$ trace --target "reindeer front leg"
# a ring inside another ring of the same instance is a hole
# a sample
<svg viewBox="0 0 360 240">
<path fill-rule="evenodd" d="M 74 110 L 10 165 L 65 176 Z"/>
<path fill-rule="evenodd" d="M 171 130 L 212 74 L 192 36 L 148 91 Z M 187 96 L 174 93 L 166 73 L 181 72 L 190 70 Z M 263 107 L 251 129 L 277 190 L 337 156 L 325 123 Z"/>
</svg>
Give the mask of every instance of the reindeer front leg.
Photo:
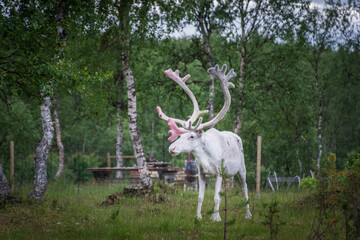
<svg viewBox="0 0 360 240">
<path fill-rule="evenodd" d="M 221 201 L 221 197 L 219 193 L 220 193 L 222 184 L 222 178 L 219 174 L 216 176 L 215 187 L 215 192 L 214 199 L 215 203 L 214 212 L 211 217 L 213 221 L 220 222 L 221 220 L 221 218 L 219 213 L 219 209 Z"/>
<path fill-rule="evenodd" d="M 202 168 L 199 165 L 198 167 L 198 171 L 199 187 L 198 204 L 197 213 L 197 217 L 198 219 L 202 219 L 201 210 L 204 197 L 205 189 L 205 181 L 206 183 L 205 175 Z"/>
</svg>

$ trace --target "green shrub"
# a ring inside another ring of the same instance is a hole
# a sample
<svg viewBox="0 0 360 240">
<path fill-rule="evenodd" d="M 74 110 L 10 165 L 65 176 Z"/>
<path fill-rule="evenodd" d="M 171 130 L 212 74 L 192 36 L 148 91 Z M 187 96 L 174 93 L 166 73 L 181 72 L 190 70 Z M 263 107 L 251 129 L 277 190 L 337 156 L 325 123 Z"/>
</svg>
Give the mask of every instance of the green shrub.
<svg viewBox="0 0 360 240">
<path fill-rule="evenodd" d="M 317 185 L 318 182 L 316 178 L 307 177 L 303 179 L 302 180 L 300 184 L 300 187 L 306 189 L 314 189 L 318 186 Z"/>
</svg>

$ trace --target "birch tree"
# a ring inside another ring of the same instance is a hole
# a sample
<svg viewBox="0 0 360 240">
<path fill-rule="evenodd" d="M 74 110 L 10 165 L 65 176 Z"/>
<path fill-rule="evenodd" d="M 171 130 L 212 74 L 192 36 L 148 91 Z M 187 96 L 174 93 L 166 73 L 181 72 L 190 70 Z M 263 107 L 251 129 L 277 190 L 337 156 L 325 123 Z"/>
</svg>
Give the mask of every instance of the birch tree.
<svg viewBox="0 0 360 240">
<path fill-rule="evenodd" d="M 201 61 L 203 68 L 206 70 L 214 65 L 213 57 L 210 42 L 212 33 L 216 26 L 216 21 L 214 15 L 214 1 L 189 1 L 187 8 L 188 18 L 189 23 L 194 23 L 198 32 L 199 32 L 202 40 L 202 56 L 198 56 Z M 211 74 L 209 85 L 209 98 L 208 103 L 209 117 L 211 120 L 214 116 L 214 80 Z"/>
<path fill-rule="evenodd" d="M 229 14 L 233 15 L 234 20 L 231 28 L 235 35 L 239 40 L 241 58 L 238 73 L 238 94 L 236 99 L 238 102 L 236 105 L 236 113 L 233 128 L 234 133 L 239 134 L 242 127 L 243 106 L 245 97 L 244 94 L 244 84 L 251 79 L 246 74 L 249 58 L 250 57 L 256 57 L 249 52 L 248 45 L 251 40 L 260 39 L 255 46 L 259 48 L 268 41 L 276 39 L 275 37 L 281 38 L 283 34 L 295 27 L 300 23 L 296 20 L 300 20 L 302 15 L 308 4 L 305 0 L 305 2 L 295 0 L 293 1 L 258 1 L 236 0 L 229 3 Z"/>
<path fill-rule="evenodd" d="M 123 83 L 123 76 L 122 72 L 119 72 L 116 77 L 117 91 L 117 100 L 116 109 L 117 127 L 116 148 L 116 167 L 122 167 L 123 165 L 122 152 L 123 132 L 122 118 L 121 114 L 123 107 L 124 104 L 122 100 L 121 95 Z M 123 176 L 122 172 L 117 170 L 116 174 L 116 178 L 122 178 Z"/>
<path fill-rule="evenodd" d="M 321 66 L 325 53 L 331 51 L 331 49 L 344 43 L 348 37 L 348 35 L 355 35 L 356 31 L 354 21 L 359 15 L 350 7 L 345 4 L 343 5 L 329 1 L 323 8 L 313 7 L 309 10 L 308 21 L 307 38 L 311 47 L 311 51 L 310 58 L 308 60 L 313 69 L 313 77 L 315 85 L 316 107 L 315 105 L 316 119 L 317 146 L 316 163 L 316 169 L 319 173 L 321 166 L 321 159 L 323 155 L 324 143 L 324 128 L 324 119 L 327 119 L 325 109 L 324 109 L 329 103 L 331 96 L 325 96 L 326 89 L 329 87 L 329 79 L 324 78 L 325 69 L 321 67 Z"/>
<path fill-rule="evenodd" d="M 9 63 L 2 67 L 2 77 L 6 82 L 12 82 L 13 91 L 22 91 L 25 96 L 37 99 L 37 108 L 41 104 L 40 109 L 42 128 L 42 138 L 38 143 L 35 150 L 33 162 L 35 171 L 32 189 L 27 197 L 42 201 L 47 185 L 47 160 L 51 145 L 54 131 L 50 108 L 51 104 L 50 98 L 52 90 L 52 76 L 49 69 L 50 62 L 54 55 L 55 43 L 51 30 L 51 23 L 46 12 L 48 5 L 40 1 L 25 2 L 23 1 L 6 1 L 1 4 L 1 11 L 3 26 L 5 29 L 10 28 L 1 37 L 2 41 L 7 42 L 5 49 L 12 52 L 12 58 Z"/>
<path fill-rule="evenodd" d="M 132 64 L 131 53 L 132 43 L 142 38 L 150 28 L 148 22 L 148 16 L 150 9 L 152 9 L 151 1 L 144 1 L 140 3 L 132 1 L 119 0 L 114 2 L 110 1 L 104 9 L 106 9 L 112 13 L 107 16 L 108 21 L 116 25 L 108 25 L 107 33 L 104 34 L 104 38 L 107 38 L 107 46 L 114 46 L 119 53 L 119 57 L 118 60 L 121 66 L 121 71 L 126 83 L 127 95 L 127 101 L 128 121 L 131 140 L 133 144 L 133 150 L 136 160 L 141 182 L 144 187 L 148 187 L 152 185 L 150 175 L 147 169 L 145 156 L 143 148 L 142 139 L 138 127 L 135 81 L 131 64 Z M 118 134 L 122 132 L 118 124 Z M 118 135 L 118 140 L 121 138 Z"/>
<path fill-rule="evenodd" d="M 59 152 L 59 167 L 54 179 L 58 179 L 62 174 L 64 168 L 65 156 L 64 151 L 64 147 L 62 142 L 61 131 L 59 116 L 58 109 L 58 98 L 56 92 L 53 97 L 53 106 L 56 134 L 57 144 Z M 59 3 L 58 8 L 58 13 L 56 17 L 56 20 L 58 24 L 56 27 L 57 29 L 57 33 L 59 45 L 60 56 L 56 56 L 57 60 L 59 61 L 61 60 L 66 42 L 66 30 L 62 25 L 64 24 L 65 18 L 65 14 L 66 2 L 65 0 L 61 0 Z"/>
<path fill-rule="evenodd" d="M 3 171 L 3 164 L 0 164 L 0 200 L 4 199 L 5 198 L 9 195 L 10 192 L 10 188 L 6 177 Z"/>
<path fill-rule="evenodd" d="M 221 34 L 228 23 L 231 19 L 229 15 L 227 15 L 226 10 L 228 4 L 221 1 L 216 3 L 213 1 L 199 0 L 195 1 L 184 1 L 185 10 L 187 14 L 187 18 L 186 23 L 190 24 L 194 24 L 197 30 L 200 35 L 202 46 L 201 45 L 202 50 L 197 58 L 201 61 L 203 69 L 207 72 L 207 69 L 215 65 L 214 60 L 213 51 L 211 45 L 211 39 L 213 33 Z M 211 74 L 209 82 L 209 98 L 208 103 L 209 117 L 211 120 L 214 116 L 215 107 L 214 100 L 215 91 L 214 93 L 214 80 Z"/>
<path fill-rule="evenodd" d="M 37 145 L 34 155 L 34 167 L 35 173 L 33 187 L 31 191 L 28 196 L 29 198 L 33 198 L 37 200 L 42 200 L 44 195 L 46 191 L 47 183 L 47 160 L 49 152 L 51 147 L 54 131 L 50 108 L 51 104 L 51 101 L 46 90 L 41 90 L 41 95 L 43 98 L 43 102 L 41 106 L 41 113 L 42 129 L 43 133 L 41 141 Z"/>
</svg>

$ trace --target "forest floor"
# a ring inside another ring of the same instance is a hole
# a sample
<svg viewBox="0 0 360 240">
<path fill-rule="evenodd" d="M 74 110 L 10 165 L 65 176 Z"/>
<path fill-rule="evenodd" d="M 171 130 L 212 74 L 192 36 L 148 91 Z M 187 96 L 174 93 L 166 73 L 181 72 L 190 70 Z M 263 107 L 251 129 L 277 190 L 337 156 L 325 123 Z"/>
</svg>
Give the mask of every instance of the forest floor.
<svg viewBox="0 0 360 240">
<path fill-rule="evenodd" d="M 26 191 L 30 190 L 25 188 L 17 193 L 19 200 L 23 199 L 21 203 L 13 204 L 7 204 L 0 209 L 0 239 L 143 239 L 223 239 L 224 223 L 211 221 L 210 217 L 214 204 L 213 197 L 214 191 L 211 187 L 206 190 L 202 211 L 203 219 L 199 222 L 196 217 L 197 199 L 197 192 L 193 191 L 184 192 L 182 188 L 174 188 L 159 199 L 155 195 L 151 197 L 126 197 L 119 194 L 114 204 L 106 206 L 100 205 L 110 195 L 122 191 L 125 185 L 117 184 L 85 184 L 77 185 L 63 181 L 49 184 L 44 202 L 39 203 L 26 200 Z M 274 193 L 270 192 L 261 193 L 260 199 L 256 199 L 254 192 L 250 192 L 250 206 L 253 217 L 251 220 L 245 219 L 245 201 L 239 188 L 228 190 L 228 214 L 227 239 L 271 239 L 271 231 L 274 239 L 309 239 L 309 234 L 312 230 L 316 213 L 315 205 L 309 192 L 293 189 Z M 342 231 L 334 231 L 323 239 L 344 239 Z M 223 220 L 225 211 L 220 211 Z M 224 198 L 220 207 L 224 209 Z"/>
</svg>

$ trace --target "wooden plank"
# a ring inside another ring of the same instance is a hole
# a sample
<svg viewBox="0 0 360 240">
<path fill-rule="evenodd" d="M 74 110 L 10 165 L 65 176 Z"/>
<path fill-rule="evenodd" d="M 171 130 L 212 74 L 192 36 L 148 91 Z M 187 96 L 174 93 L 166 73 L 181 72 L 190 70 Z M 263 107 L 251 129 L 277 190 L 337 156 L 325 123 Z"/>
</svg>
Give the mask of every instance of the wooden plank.
<svg viewBox="0 0 360 240">
<path fill-rule="evenodd" d="M 116 167 L 110 168 L 104 167 L 106 168 L 87 168 L 88 171 L 104 171 L 108 172 L 113 171 L 138 171 L 138 168 L 136 167 Z M 181 171 L 184 169 L 182 168 L 176 168 L 158 167 L 149 167 L 148 170 L 151 171 L 157 171 L 174 172 Z"/>
<path fill-rule="evenodd" d="M 107 167 L 110 168 L 111 168 L 111 156 L 109 152 L 107 154 Z"/>
<path fill-rule="evenodd" d="M 135 159 L 135 156 L 122 156 L 123 159 Z M 116 159 L 116 155 L 110 155 L 110 158 L 112 158 Z"/>
</svg>

